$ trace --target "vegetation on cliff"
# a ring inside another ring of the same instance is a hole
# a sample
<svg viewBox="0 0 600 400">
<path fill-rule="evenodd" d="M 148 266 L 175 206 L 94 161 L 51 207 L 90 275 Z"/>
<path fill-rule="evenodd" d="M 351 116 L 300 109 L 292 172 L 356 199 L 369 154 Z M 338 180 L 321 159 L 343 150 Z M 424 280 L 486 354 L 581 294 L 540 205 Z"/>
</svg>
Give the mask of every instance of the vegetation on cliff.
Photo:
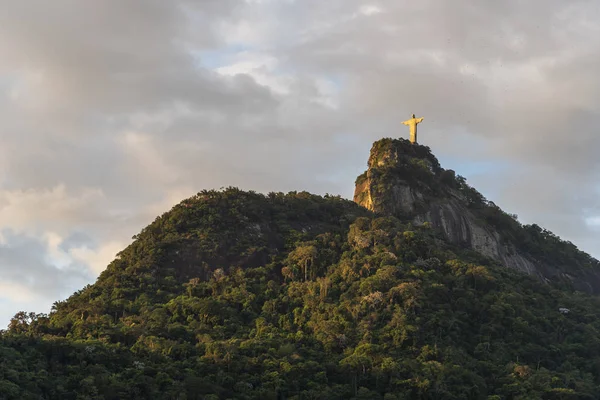
<svg viewBox="0 0 600 400">
<path fill-rule="evenodd" d="M 581 273 L 585 274 L 595 270 L 600 277 L 600 262 L 586 253 L 581 251 L 572 243 L 561 239 L 551 232 L 535 224 L 521 224 L 516 215 L 507 213 L 468 184 L 465 178 L 456 174 L 454 170 L 442 168 L 428 146 L 410 144 L 409 140 L 385 138 L 375 142 L 372 147 L 368 163 L 368 170 L 357 178 L 354 201 L 382 215 L 392 214 L 404 220 L 411 220 L 418 215 L 427 212 L 432 205 L 452 201 L 458 201 L 480 221 L 480 226 L 499 233 L 501 239 L 537 263 L 550 267 L 564 274 Z M 408 213 L 405 207 L 399 209 L 395 207 L 398 202 L 397 187 L 405 187 L 418 194 L 414 200 L 414 208 Z M 570 285 L 569 279 L 557 279 L 561 285 Z"/>
<path fill-rule="evenodd" d="M 471 252 L 448 245 L 426 224 L 418 227 L 392 216 L 375 215 L 351 202 L 332 196 L 321 197 L 303 193 L 261 195 L 229 188 L 223 191 L 205 191 L 179 204 L 147 226 L 94 283 L 55 305 L 50 315 L 18 313 L 0 339 L 0 398 L 5 399 L 528 399 L 591 399 L 600 397 L 600 301 L 596 297 L 558 289 L 508 269 Z"/>
</svg>

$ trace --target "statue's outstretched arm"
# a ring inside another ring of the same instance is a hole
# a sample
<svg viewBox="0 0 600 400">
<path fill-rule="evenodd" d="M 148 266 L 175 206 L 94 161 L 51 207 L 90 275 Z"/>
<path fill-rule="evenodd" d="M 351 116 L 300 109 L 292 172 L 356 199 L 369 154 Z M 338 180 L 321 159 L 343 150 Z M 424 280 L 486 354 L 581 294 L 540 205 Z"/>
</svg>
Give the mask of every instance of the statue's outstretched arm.
<svg viewBox="0 0 600 400">
<path fill-rule="evenodd" d="M 424 118 L 422 117 L 420 118 L 418 118 L 416 122 L 418 123 L 422 122 Z"/>
<path fill-rule="evenodd" d="M 403 121 L 402 124 L 406 125 L 410 125 L 410 120 L 406 120 L 408 121 Z"/>
</svg>

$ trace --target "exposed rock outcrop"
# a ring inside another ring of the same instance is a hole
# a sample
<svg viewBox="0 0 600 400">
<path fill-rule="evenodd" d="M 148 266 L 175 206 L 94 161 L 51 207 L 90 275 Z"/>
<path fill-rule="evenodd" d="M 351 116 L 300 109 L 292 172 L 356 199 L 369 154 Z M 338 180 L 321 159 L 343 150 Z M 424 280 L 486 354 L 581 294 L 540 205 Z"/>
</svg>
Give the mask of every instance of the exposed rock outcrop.
<svg viewBox="0 0 600 400">
<path fill-rule="evenodd" d="M 356 179 L 354 201 L 370 210 L 381 214 L 390 215 L 419 224 L 427 222 L 443 233 L 448 241 L 475 251 L 504 265 L 535 276 L 544 281 L 553 281 L 565 283 L 577 290 L 600 293 L 600 263 L 586 254 L 570 247 L 570 243 L 561 241 L 550 233 L 536 226 L 524 227 L 512 216 L 505 213 L 468 185 L 462 176 L 457 177 L 453 170 L 444 170 L 428 147 L 412 144 L 406 140 L 383 139 L 374 143 L 369 159 L 367 171 Z M 554 245 L 565 247 L 574 252 L 578 263 L 566 265 L 554 259 L 552 252 L 546 250 Z M 540 243 L 545 237 L 549 243 Z"/>
</svg>

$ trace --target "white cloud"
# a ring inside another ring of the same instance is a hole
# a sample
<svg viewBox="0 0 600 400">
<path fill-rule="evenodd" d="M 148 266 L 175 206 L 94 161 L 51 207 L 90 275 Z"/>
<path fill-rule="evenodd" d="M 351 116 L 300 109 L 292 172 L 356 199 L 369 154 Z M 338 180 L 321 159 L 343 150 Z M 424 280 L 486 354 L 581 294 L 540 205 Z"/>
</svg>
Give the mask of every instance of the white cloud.
<svg viewBox="0 0 600 400">
<path fill-rule="evenodd" d="M 13 282 L 9 283 L 0 281 L 0 299 L 9 300 L 13 303 L 30 303 L 36 300 L 40 301 L 40 294 L 36 294 L 27 284 L 22 284 Z M 9 314 L 10 317 L 20 310 L 15 310 Z"/>
<path fill-rule="evenodd" d="M 46 227 L 51 226 L 67 230 L 77 223 L 82 223 L 102 217 L 88 212 L 92 206 L 102 204 L 105 200 L 102 190 L 98 188 L 83 188 L 73 193 L 69 193 L 64 183 L 51 188 L 2 190 L 0 194 L 0 220 L 3 228 L 9 228 L 17 232 L 35 233 Z"/>
<path fill-rule="evenodd" d="M 217 68 L 216 70 L 219 74 L 227 76 L 234 76 L 240 74 L 246 74 L 250 76 L 260 85 L 266 86 L 277 94 L 284 95 L 290 93 L 290 87 L 293 82 L 293 78 L 288 75 L 282 74 L 277 71 L 278 61 L 275 57 L 269 55 L 245 51 L 236 55 L 235 61 L 231 64 Z"/>
<path fill-rule="evenodd" d="M 359 12 L 364 15 L 369 16 L 379 14 L 383 12 L 383 10 L 378 6 L 377 5 L 367 4 L 368 5 L 363 5 L 359 8 Z"/>
<path fill-rule="evenodd" d="M 75 261 L 77 261 L 89 266 L 89 267 L 94 274 L 98 274 L 103 271 L 110 262 L 113 261 L 118 253 L 125 248 L 128 243 L 124 241 L 108 241 L 103 244 L 97 249 L 91 249 L 88 247 L 79 247 L 68 250 L 69 256 Z"/>
<path fill-rule="evenodd" d="M 586 224 L 591 227 L 595 229 L 596 229 L 600 228 L 600 216 L 596 216 L 594 217 L 589 217 L 585 219 Z"/>
</svg>

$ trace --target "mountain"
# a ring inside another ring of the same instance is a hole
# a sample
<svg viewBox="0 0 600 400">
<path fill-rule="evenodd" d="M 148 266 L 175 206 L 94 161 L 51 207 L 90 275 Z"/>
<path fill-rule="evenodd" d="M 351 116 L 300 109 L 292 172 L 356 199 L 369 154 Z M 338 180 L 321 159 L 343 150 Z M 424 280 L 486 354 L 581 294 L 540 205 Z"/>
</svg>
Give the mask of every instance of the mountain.
<svg viewBox="0 0 600 400">
<path fill-rule="evenodd" d="M 355 203 L 336 196 L 317 196 L 304 192 L 259 194 L 231 188 L 220 191 L 205 191 L 181 202 L 141 231 L 93 283 L 54 305 L 50 315 L 19 312 L 0 336 L 0 399 L 384 399 L 600 399 L 600 304 L 595 281 L 585 279 L 598 276 L 598 261 L 538 226 L 524 226 L 492 204 L 451 170 L 443 170 L 427 147 L 387 138 L 373 144 L 367 172 L 356 180 Z"/>
</svg>

